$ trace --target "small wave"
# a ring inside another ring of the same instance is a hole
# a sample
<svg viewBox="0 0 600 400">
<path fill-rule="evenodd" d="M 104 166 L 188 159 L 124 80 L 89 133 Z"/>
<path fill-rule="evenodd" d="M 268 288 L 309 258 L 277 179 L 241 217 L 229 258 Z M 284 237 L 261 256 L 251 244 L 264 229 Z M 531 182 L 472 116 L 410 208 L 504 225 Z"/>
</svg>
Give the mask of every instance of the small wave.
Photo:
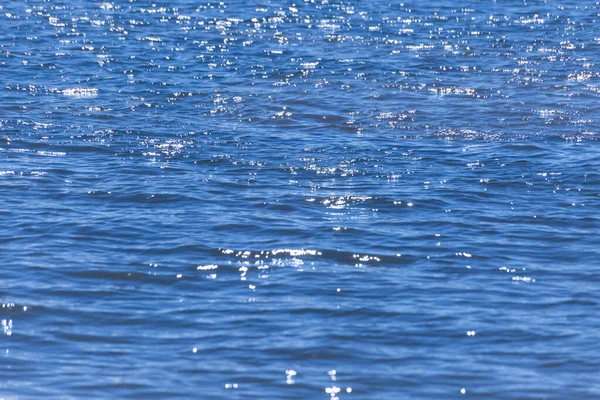
<svg viewBox="0 0 600 400">
<path fill-rule="evenodd" d="M 65 89 L 61 91 L 64 96 L 76 98 L 92 98 L 97 96 L 98 94 L 98 89 L 92 88 L 68 88 L 70 89 Z"/>
</svg>

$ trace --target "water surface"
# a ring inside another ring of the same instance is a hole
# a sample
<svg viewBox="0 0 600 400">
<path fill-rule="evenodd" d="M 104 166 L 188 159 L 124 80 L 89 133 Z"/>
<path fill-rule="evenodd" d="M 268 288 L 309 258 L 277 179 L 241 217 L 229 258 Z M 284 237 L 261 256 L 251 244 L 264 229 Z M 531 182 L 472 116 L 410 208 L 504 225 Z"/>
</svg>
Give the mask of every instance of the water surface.
<svg viewBox="0 0 600 400">
<path fill-rule="evenodd" d="M 448 398 L 527 399 L 600 398 L 599 363 L 600 201 L 600 71 L 599 3 L 586 1 L 466 1 L 416 2 L 313 0 L 252 2 L 29 0 L 0 4 L 0 305 L 0 396 L 7 399 L 65 398 L 342 399 L 444 399 Z"/>
</svg>

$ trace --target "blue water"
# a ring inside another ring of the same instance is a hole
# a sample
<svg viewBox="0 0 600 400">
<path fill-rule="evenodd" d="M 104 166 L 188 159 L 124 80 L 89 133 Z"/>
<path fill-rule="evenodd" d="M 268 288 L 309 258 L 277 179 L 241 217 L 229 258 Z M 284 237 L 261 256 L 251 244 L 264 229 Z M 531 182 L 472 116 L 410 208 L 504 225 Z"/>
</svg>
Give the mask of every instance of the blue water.
<svg viewBox="0 0 600 400">
<path fill-rule="evenodd" d="M 600 101 L 600 3 L 589 1 L 463 1 L 417 2 L 314 0 L 282 1 L 13 0 L 0 3 L 0 399 L 180 398 L 185 399 L 600 399 Z"/>
</svg>

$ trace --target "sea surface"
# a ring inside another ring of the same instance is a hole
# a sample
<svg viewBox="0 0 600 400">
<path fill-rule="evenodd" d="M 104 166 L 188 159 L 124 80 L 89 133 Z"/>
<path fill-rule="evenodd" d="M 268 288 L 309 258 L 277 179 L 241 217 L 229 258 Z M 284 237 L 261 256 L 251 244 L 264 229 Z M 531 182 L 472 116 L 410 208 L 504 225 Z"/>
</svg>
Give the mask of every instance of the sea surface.
<svg viewBox="0 0 600 400">
<path fill-rule="evenodd" d="M 600 399 L 600 3 L 596 1 L 555 1 L 221 0 L 7 0 L 0 3 L 0 393 L 2 399 L 509 399 Z"/>
</svg>

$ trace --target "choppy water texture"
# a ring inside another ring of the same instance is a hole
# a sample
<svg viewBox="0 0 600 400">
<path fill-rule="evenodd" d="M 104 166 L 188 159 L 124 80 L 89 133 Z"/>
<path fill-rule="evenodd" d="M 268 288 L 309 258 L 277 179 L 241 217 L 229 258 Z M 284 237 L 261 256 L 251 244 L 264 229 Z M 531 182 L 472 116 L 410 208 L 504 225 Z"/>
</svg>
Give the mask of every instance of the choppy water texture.
<svg viewBox="0 0 600 400">
<path fill-rule="evenodd" d="M 314 0 L 306 1 L 155 1 L 27 0 L 0 3 L 0 345 L 0 396 L 7 399 L 69 398 L 338 399 L 533 399 L 600 398 L 600 294 L 600 170 L 600 29 L 600 3 L 589 1 L 468 1 L 414 2 Z"/>
</svg>

